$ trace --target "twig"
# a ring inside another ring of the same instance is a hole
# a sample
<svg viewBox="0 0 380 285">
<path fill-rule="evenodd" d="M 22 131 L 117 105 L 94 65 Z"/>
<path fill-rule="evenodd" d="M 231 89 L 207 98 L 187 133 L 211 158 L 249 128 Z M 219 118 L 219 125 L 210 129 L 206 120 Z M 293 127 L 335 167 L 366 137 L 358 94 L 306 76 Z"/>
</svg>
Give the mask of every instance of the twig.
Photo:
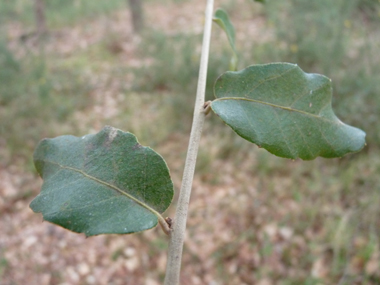
<svg viewBox="0 0 380 285">
<path fill-rule="evenodd" d="M 175 285 L 179 284 L 179 280 L 183 247 L 186 227 L 187 216 L 195 167 L 199 144 L 206 113 L 204 110 L 206 82 L 211 33 L 213 8 L 213 0 L 208 0 L 206 8 L 205 22 L 201 58 L 197 90 L 193 120 L 188 149 L 180 192 L 174 220 L 172 226 L 172 231 L 170 235 L 165 281 L 164 285 Z"/>
</svg>

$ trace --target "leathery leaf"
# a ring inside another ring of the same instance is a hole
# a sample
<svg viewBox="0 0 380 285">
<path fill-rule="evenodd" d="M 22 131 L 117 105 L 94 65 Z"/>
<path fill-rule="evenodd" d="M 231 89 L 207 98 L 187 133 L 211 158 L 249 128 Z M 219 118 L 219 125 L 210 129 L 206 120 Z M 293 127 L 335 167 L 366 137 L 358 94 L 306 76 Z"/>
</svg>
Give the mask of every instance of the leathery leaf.
<svg viewBox="0 0 380 285">
<path fill-rule="evenodd" d="M 157 225 L 160 214 L 166 210 L 170 204 L 173 196 L 173 186 L 166 163 L 161 156 L 151 149 L 140 145 L 133 134 L 110 127 L 106 127 L 98 133 L 79 137 L 67 135 L 41 141 L 35 150 L 34 159 L 35 166 L 43 181 L 41 192 L 32 202 L 30 206 L 34 212 L 41 212 L 44 219 L 67 229 L 90 236 L 101 234 L 124 234 L 137 232 L 149 229 Z"/>
<path fill-rule="evenodd" d="M 305 160 L 311 160 L 318 156 L 329 158 L 340 157 L 348 153 L 360 151 L 365 146 L 365 133 L 361 130 L 343 123 L 334 113 L 331 105 L 332 93 L 331 80 L 323 75 L 305 73 L 297 65 L 286 63 L 275 63 L 263 65 L 254 65 L 237 72 L 227 72 L 218 78 L 214 88 L 216 100 L 211 103 L 212 110 L 241 137 L 266 149 L 273 154 L 282 157 L 294 159 L 298 157 Z"/>
</svg>

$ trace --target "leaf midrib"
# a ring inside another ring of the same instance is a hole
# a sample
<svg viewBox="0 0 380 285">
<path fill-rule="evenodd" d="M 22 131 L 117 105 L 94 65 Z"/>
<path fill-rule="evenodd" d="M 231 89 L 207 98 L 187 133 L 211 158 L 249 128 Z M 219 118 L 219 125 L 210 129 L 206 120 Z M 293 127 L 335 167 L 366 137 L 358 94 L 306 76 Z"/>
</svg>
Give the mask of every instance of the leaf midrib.
<svg viewBox="0 0 380 285">
<path fill-rule="evenodd" d="M 239 100 L 252 102 L 260 104 L 267 105 L 272 107 L 281 109 L 293 112 L 295 112 L 308 116 L 327 121 L 327 122 L 336 123 L 336 121 L 334 120 L 328 119 L 319 115 L 317 115 L 303 111 L 298 109 L 294 109 L 292 108 L 274 104 L 272 103 L 262 101 L 249 98 L 239 97 L 224 97 L 222 98 L 218 98 L 213 101 L 213 102 L 227 100 L 234 100 L 239 101 Z M 323 107 L 320 111 L 324 109 Z"/>
<path fill-rule="evenodd" d="M 63 169 L 67 169 L 81 174 L 87 178 L 92 180 L 98 183 L 106 186 L 116 191 L 132 200 L 144 208 L 148 210 L 158 217 L 159 219 L 161 216 L 161 214 L 146 204 L 142 202 L 133 196 L 125 192 L 121 189 L 111 184 L 101 180 L 95 177 L 90 175 L 83 171 L 79 169 L 67 166 L 62 165 L 56 162 L 43 160 L 46 163 L 50 163 L 58 166 Z"/>
</svg>

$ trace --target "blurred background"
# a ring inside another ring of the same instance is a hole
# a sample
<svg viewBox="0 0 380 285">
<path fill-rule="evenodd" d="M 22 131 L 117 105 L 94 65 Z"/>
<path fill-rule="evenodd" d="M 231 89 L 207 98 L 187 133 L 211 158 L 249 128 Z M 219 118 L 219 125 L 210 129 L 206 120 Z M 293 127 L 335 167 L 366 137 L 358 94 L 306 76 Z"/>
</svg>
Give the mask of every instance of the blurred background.
<svg viewBox="0 0 380 285">
<path fill-rule="evenodd" d="M 178 194 L 193 112 L 204 18 L 205 1 L 197 0 L 110 0 L 104 1 L 80 0 L 0 0 L 0 284 L 161 284 L 165 273 L 167 238 L 159 228 L 133 235 L 121 236 L 115 235 L 86 238 L 42 221 L 42 216 L 32 213 L 28 204 L 40 192 L 41 181 L 34 169 L 32 158 L 33 150 L 40 139 L 67 134 L 82 135 L 99 131 L 106 124 L 134 133 L 142 144 L 151 146 L 166 159 Z M 282 61 L 296 63 L 306 72 L 321 73 L 333 79 L 333 107 L 340 120 L 367 131 L 367 145 L 363 151 L 337 159 L 317 159 L 313 161 L 293 161 L 275 157 L 238 137 L 213 114 L 207 117 L 199 154 L 191 202 L 182 268 L 182 284 L 282 284 L 380 284 L 380 0 L 287 0 L 268 0 L 266 4 L 245 0 L 219 0 L 214 4 L 228 12 L 235 27 L 241 68 L 252 64 Z M 228 68 L 231 52 L 226 35 L 214 24 L 206 99 L 213 99 L 213 84 L 216 78 Z M 175 206 L 174 202 L 165 215 L 173 217 Z"/>
</svg>

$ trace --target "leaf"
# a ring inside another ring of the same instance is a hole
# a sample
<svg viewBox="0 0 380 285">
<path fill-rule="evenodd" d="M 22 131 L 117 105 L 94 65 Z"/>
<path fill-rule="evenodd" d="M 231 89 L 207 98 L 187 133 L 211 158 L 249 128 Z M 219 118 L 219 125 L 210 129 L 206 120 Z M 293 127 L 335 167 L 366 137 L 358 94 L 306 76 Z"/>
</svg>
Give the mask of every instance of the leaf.
<svg viewBox="0 0 380 285">
<path fill-rule="evenodd" d="M 265 0 L 254 0 L 254 2 L 266 3 L 265 2 Z"/>
<path fill-rule="evenodd" d="M 217 99 L 211 103 L 212 110 L 241 137 L 266 149 L 277 156 L 294 159 L 299 157 L 305 160 L 311 160 L 318 156 L 329 158 L 342 156 L 347 153 L 360 151 L 365 146 L 365 133 L 361 130 L 342 123 L 335 115 L 331 106 L 332 93 L 331 80 L 323 75 L 304 73 L 297 65 L 285 63 L 275 63 L 263 65 L 254 65 L 237 72 L 227 72 L 219 77 L 215 85 L 215 95 Z"/>
<path fill-rule="evenodd" d="M 235 45 L 235 30 L 228 16 L 227 12 L 222 9 L 217 9 L 214 16 L 213 21 L 219 25 L 225 32 L 228 38 L 231 47 L 233 52 L 232 55 L 230 62 L 230 70 L 236 71 L 237 70 L 238 58 Z"/>
<path fill-rule="evenodd" d="M 138 232 L 149 229 L 156 226 L 161 213 L 167 209 L 171 202 L 173 195 L 173 186 L 166 163 L 161 156 L 148 147 L 141 146 L 133 134 L 115 129 L 111 127 L 106 127 L 98 133 L 79 137 L 67 135 L 55 138 L 42 140 L 37 147 L 34 154 L 34 163 L 39 174 L 44 180 L 41 192 L 32 202 L 30 206 L 34 212 L 41 212 L 44 219 L 67 229 L 90 236 L 101 234 L 122 234 Z"/>
</svg>

